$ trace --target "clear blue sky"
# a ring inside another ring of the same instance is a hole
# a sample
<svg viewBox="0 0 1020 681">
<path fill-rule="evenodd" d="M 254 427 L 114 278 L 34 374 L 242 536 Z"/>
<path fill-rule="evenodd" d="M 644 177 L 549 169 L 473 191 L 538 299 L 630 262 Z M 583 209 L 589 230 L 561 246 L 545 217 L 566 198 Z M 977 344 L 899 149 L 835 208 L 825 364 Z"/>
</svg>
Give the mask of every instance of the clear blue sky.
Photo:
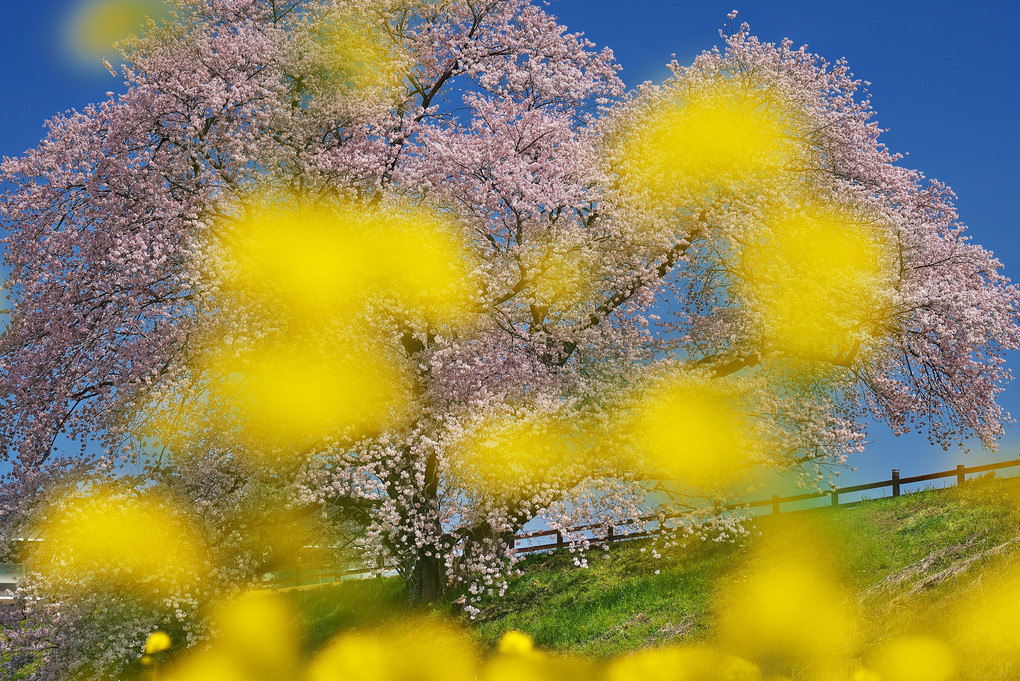
<svg viewBox="0 0 1020 681">
<path fill-rule="evenodd" d="M 668 74 L 664 65 L 674 53 L 683 63 L 721 41 L 717 32 L 734 8 L 760 38 L 775 42 L 787 36 L 832 60 L 844 56 L 857 76 L 869 81 L 880 126 L 890 129 L 883 138 L 892 150 L 910 154 L 903 162 L 950 184 L 959 195 L 958 207 L 973 239 L 995 251 L 1011 276 L 1020 276 L 1020 239 L 1016 234 L 1015 204 L 1020 188 L 1020 41 L 1014 35 L 1020 16 L 1020 5 L 1013 3 L 965 2 L 862 1 L 854 3 L 693 0 L 685 3 L 657 0 L 554 0 L 548 8 L 572 30 L 585 32 L 592 41 L 613 47 L 629 87 L 646 80 L 660 81 Z M 38 0 L 6 3 L 0 41 L 0 155 L 16 155 L 37 144 L 42 135 L 42 122 L 54 113 L 102 99 L 106 91 L 121 87 L 98 63 L 90 69 L 69 59 L 62 28 L 73 0 Z M 867 453 L 857 459 L 859 472 L 842 476 L 846 484 L 883 478 L 893 466 L 909 475 L 949 467 L 958 462 L 983 462 L 1010 458 L 1020 452 L 1020 429 L 1008 434 L 997 455 L 974 451 L 969 456 L 932 450 L 920 434 L 895 439 L 876 427 Z M 1011 387 L 1002 402 L 1020 416 L 1020 387 Z M 1010 365 L 1020 368 L 1020 357 L 1011 357 Z"/>
</svg>

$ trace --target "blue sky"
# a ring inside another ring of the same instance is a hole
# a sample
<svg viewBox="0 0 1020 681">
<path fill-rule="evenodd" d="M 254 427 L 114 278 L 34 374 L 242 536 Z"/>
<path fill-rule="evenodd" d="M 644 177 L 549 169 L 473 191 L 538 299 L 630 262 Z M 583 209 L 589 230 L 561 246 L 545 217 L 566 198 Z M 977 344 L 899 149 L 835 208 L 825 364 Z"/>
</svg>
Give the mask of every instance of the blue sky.
<svg viewBox="0 0 1020 681">
<path fill-rule="evenodd" d="M 1015 227 L 1015 203 L 1020 185 L 1020 75 L 1020 42 L 1013 34 L 1020 18 L 1020 5 L 1012 3 L 871 1 L 837 3 L 698 0 L 684 3 L 649 0 L 555 0 L 547 7 L 573 31 L 582 31 L 600 46 L 610 45 L 624 68 L 622 75 L 629 87 L 646 80 L 660 81 L 668 74 L 664 65 L 674 53 L 682 63 L 721 41 L 717 32 L 734 8 L 760 38 L 775 42 L 787 36 L 832 60 L 844 56 L 857 76 L 869 81 L 880 126 L 889 129 L 883 139 L 893 151 L 909 153 L 903 163 L 949 183 L 959 195 L 958 207 L 973 239 L 997 253 L 1010 276 L 1020 275 L 1020 242 Z M 39 143 L 43 121 L 55 113 L 102 99 L 107 90 L 119 90 L 120 84 L 99 64 L 89 67 L 73 61 L 65 44 L 65 19 L 74 6 L 73 0 L 39 0 L 7 3 L 0 29 L 0 110 L 0 155 L 17 155 Z M 921 434 L 894 439 L 882 427 L 876 427 L 868 451 L 857 459 L 858 471 L 841 477 L 848 484 L 888 477 L 889 468 L 899 467 L 905 476 L 949 468 L 958 463 L 981 463 L 1015 457 L 1020 449 L 1020 429 L 1008 434 L 997 454 L 974 451 L 969 455 L 932 449 Z M 1020 385 L 1006 391 L 1002 403 L 1020 416 Z M 1020 357 L 1013 356 L 1009 364 L 1020 368 Z"/>
</svg>

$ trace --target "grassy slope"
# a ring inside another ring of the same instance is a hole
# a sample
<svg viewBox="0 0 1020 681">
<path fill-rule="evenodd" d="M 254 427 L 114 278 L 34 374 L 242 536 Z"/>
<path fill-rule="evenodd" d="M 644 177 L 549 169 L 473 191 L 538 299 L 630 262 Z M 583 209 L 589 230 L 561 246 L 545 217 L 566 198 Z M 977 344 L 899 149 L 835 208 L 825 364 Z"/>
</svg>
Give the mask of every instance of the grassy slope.
<svg viewBox="0 0 1020 681">
<path fill-rule="evenodd" d="M 473 626 L 480 638 L 491 646 L 511 627 L 531 634 L 539 646 L 604 657 L 646 646 L 703 639 L 713 630 L 713 598 L 738 571 L 745 553 L 781 524 L 808 519 L 836 539 L 830 561 L 869 611 L 889 633 L 910 628 L 920 621 L 937 621 L 941 611 L 973 589 L 983 568 L 1020 563 L 1020 545 L 1006 544 L 1017 535 L 1020 522 L 1020 480 L 993 480 L 867 502 L 851 508 L 829 509 L 761 518 L 753 527 L 750 537 L 738 543 L 706 543 L 653 558 L 648 540 L 618 543 L 608 552 L 592 550 L 587 570 L 574 567 L 568 551 L 531 556 L 521 564 L 524 575 L 513 579 L 505 597 L 488 599 Z M 346 583 L 292 592 L 307 617 L 312 645 L 367 616 L 374 618 L 401 607 L 400 585 L 394 579 Z"/>
</svg>

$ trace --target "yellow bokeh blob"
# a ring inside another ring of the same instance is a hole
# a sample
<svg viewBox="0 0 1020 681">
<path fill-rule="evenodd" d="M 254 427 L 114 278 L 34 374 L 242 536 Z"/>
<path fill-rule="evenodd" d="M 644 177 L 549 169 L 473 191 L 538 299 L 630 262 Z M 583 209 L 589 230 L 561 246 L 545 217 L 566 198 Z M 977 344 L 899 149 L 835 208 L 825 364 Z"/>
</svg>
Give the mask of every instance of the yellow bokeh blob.
<svg viewBox="0 0 1020 681">
<path fill-rule="evenodd" d="M 252 677 L 272 679 L 297 678 L 300 665 L 300 630 L 298 624 L 298 614 L 290 602 L 280 595 L 270 592 L 255 592 L 246 593 L 218 604 L 213 610 L 210 618 L 214 634 L 212 645 L 223 654 L 228 654 L 239 661 L 239 665 Z"/>
<path fill-rule="evenodd" d="M 147 18 L 156 20 L 169 18 L 169 7 L 161 0 L 84 0 L 75 10 L 70 19 L 69 30 L 71 43 L 78 57 L 89 62 L 97 61 L 116 52 L 112 48 L 114 44 L 142 31 L 145 27 Z"/>
<path fill-rule="evenodd" d="M 601 678 L 600 671 L 592 661 L 572 656 L 546 653 L 535 648 L 532 638 L 520 631 L 512 630 L 503 635 L 498 647 L 498 654 L 488 660 L 482 667 L 478 676 L 478 681 L 558 681 L 562 679 L 588 679 Z"/>
<path fill-rule="evenodd" d="M 761 342 L 763 350 L 794 358 L 848 364 L 872 347 L 888 325 L 893 267 L 889 249 L 884 244 L 877 229 L 849 211 L 829 207 L 814 201 L 806 201 L 785 211 L 775 211 L 767 218 L 767 227 L 741 254 L 737 294 L 759 317 Z"/>
<path fill-rule="evenodd" d="M 257 296 L 270 297 L 274 303 L 285 305 L 293 314 L 318 315 L 326 321 L 335 315 L 349 314 L 359 301 L 369 272 L 365 258 L 366 243 L 357 230 L 336 225 L 327 214 L 281 212 L 259 214 L 246 223 L 240 231 L 230 234 L 228 245 L 231 264 L 236 268 L 228 282 L 229 287 Z"/>
<path fill-rule="evenodd" d="M 882 681 L 949 681 L 956 678 L 956 663 L 952 652 L 947 645 L 937 639 L 926 636 L 909 636 L 895 639 L 883 645 L 874 656 L 871 666 Z"/>
<path fill-rule="evenodd" d="M 859 622 L 856 602 L 826 561 L 832 550 L 830 542 L 820 529 L 787 520 L 783 526 L 770 528 L 770 533 L 755 549 L 746 565 L 736 570 L 720 589 L 715 608 L 720 614 L 718 634 L 722 648 L 750 660 L 775 673 L 788 672 L 799 665 L 826 665 L 841 663 L 853 656 L 859 630 Z"/>
<path fill-rule="evenodd" d="M 185 448 L 196 423 L 258 443 L 246 451 L 305 450 L 329 439 L 366 436 L 399 422 L 411 405 L 415 375 L 412 337 L 455 332 L 474 323 L 479 286 L 474 256 L 462 229 L 446 213 L 394 199 L 377 205 L 339 200 L 313 207 L 276 204 L 249 205 L 245 217 L 214 231 L 207 253 L 206 270 L 218 293 L 208 303 L 206 337 L 191 363 L 194 385 L 182 390 L 177 404 L 163 404 L 153 411 L 147 425 L 160 443 Z"/>
<path fill-rule="evenodd" d="M 471 312 L 478 287 L 474 260 L 462 233 L 447 215 L 427 208 L 405 204 L 378 207 L 352 203 L 299 210 L 287 207 L 254 207 L 238 229 L 224 233 L 220 263 L 225 273 L 225 290 L 281 307 L 281 312 L 292 319 L 315 327 L 361 312 L 367 301 L 387 301 L 415 319 L 435 325 L 462 323 Z"/>
<path fill-rule="evenodd" d="M 328 89 L 334 89 L 340 94 L 350 94 L 371 101 L 388 101 L 400 88 L 410 61 L 406 52 L 385 29 L 385 21 L 368 13 L 349 12 L 331 13 L 311 23 L 311 36 L 320 49 L 319 56 L 321 67 L 318 80 Z"/>
<path fill-rule="evenodd" d="M 645 650 L 619 658 L 610 664 L 605 675 L 605 681 L 759 681 L 763 678 L 760 669 L 751 662 L 705 647 L 692 646 L 688 647 L 669 647 Z"/>
<path fill-rule="evenodd" d="M 583 464 L 593 444 L 577 421 L 554 414 L 546 414 L 526 410 L 518 415 L 500 413 L 479 421 L 450 448 L 451 476 L 463 489 L 495 499 L 508 500 L 523 494 L 532 493 L 536 487 L 555 480 L 558 473 L 575 464 Z"/>
<path fill-rule="evenodd" d="M 845 637 L 840 635 L 846 628 L 841 621 L 841 600 L 835 586 L 808 567 L 787 561 L 758 568 L 738 590 L 740 598 L 734 597 L 734 610 L 725 613 L 723 631 L 732 641 L 741 643 L 741 647 L 750 647 L 753 655 L 812 658 L 828 656 L 845 646 Z"/>
<path fill-rule="evenodd" d="M 166 651 L 171 647 L 172 642 L 168 634 L 162 631 L 155 631 L 147 638 L 144 649 L 145 655 L 150 655 Z"/>
<path fill-rule="evenodd" d="M 1015 561 L 1009 561 L 997 567 L 983 567 L 980 580 L 974 584 L 973 589 L 956 603 L 951 611 L 950 625 L 956 649 L 962 651 L 980 651 L 980 655 L 967 655 L 966 665 L 976 678 L 1014 678 L 1020 670 L 1020 638 L 1016 634 L 1016 626 L 1020 619 L 1020 578 Z"/>
<path fill-rule="evenodd" d="M 317 343 L 289 340 L 246 348 L 225 349 L 203 366 L 206 371 L 221 378 L 212 385 L 212 404 L 223 429 L 236 429 L 264 444 L 282 447 L 292 447 L 330 437 L 347 437 L 367 434 L 394 424 L 403 416 L 411 398 L 410 369 L 390 347 L 352 334 L 331 343 Z"/>
<path fill-rule="evenodd" d="M 738 183 L 770 181 L 798 154 L 798 146 L 793 140 L 795 113 L 766 87 L 754 87 L 740 79 L 721 78 L 707 84 L 686 85 L 665 91 L 663 97 L 644 110 L 631 114 L 633 118 L 610 150 L 611 165 L 625 192 L 639 199 L 670 206 L 699 205 L 733 189 Z"/>
<path fill-rule="evenodd" d="M 635 417 L 628 431 L 632 441 L 645 460 L 648 474 L 655 478 L 681 481 L 703 487 L 728 484 L 745 473 L 753 462 L 756 447 L 746 404 L 734 382 L 697 373 L 680 373 L 659 378 L 645 391 L 632 407 Z"/>
<path fill-rule="evenodd" d="M 571 250 L 558 249 L 551 245 L 544 245 L 536 250 L 529 260 L 526 273 L 527 289 L 538 305 L 559 312 L 568 311 L 592 298 L 593 281 L 591 260 L 586 253 L 579 249 Z"/>
<path fill-rule="evenodd" d="M 172 504 L 150 492 L 138 495 L 100 489 L 88 496 L 68 495 L 53 502 L 43 527 L 43 539 L 32 553 L 30 563 L 33 570 L 50 579 L 84 588 L 112 588 L 146 597 L 153 597 L 196 582 L 205 574 L 205 551 L 200 532 Z"/>
<path fill-rule="evenodd" d="M 307 674 L 308 681 L 333 681 L 340 679 L 347 681 L 475 681 L 478 665 L 478 657 L 473 645 L 464 634 L 450 626 L 434 620 L 412 617 L 395 624 L 369 631 L 360 631 L 343 634 L 330 643 L 313 659 Z"/>
<path fill-rule="evenodd" d="M 853 672 L 852 681 L 882 681 L 882 679 L 876 671 L 866 667 L 860 667 Z"/>
<path fill-rule="evenodd" d="M 247 673 L 241 660 L 216 648 L 202 650 L 192 653 L 157 677 L 163 681 L 273 681 L 272 678 L 260 678 Z"/>
<path fill-rule="evenodd" d="M 161 670 L 158 678 L 170 681 L 273 681 L 302 678 L 301 631 L 298 622 L 298 614 L 289 600 L 276 593 L 265 591 L 248 591 L 214 604 L 207 616 L 211 637 L 203 645 L 195 646 L 166 670 Z"/>
<path fill-rule="evenodd" d="M 509 630 L 501 638 L 498 647 L 498 652 L 504 654 L 515 654 L 522 655 L 534 652 L 534 642 L 531 636 L 520 631 L 516 630 Z"/>
</svg>

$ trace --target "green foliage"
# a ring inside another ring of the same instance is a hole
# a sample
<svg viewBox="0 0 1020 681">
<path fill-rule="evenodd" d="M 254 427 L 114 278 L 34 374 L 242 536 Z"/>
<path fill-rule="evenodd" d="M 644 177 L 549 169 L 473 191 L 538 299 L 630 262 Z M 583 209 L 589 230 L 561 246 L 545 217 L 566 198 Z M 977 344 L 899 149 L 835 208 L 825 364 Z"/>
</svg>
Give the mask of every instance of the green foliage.
<svg viewBox="0 0 1020 681">
<path fill-rule="evenodd" d="M 816 522 L 832 539 L 831 563 L 870 614 L 880 619 L 885 636 L 916 629 L 918 622 L 937 622 L 941 612 L 975 588 L 984 569 L 1020 561 L 1020 543 L 1010 544 L 1020 528 L 1020 480 L 981 480 L 958 487 L 928 490 L 836 509 L 829 508 L 762 517 L 748 525 L 749 536 L 739 542 L 701 542 L 685 548 L 658 549 L 662 558 L 654 558 L 652 540 L 620 541 L 608 551 L 592 549 L 586 570 L 573 566 L 573 555 L 566 550 L 530 556 L 519 565 L 524 575 L 513 578 L 504 597 L 488 597 L 471 626 L 485 647 L 493 647 L 507 630 L 516 629 L 530 634 L 538 647 L 605 658 L 644 647 L 707 639 L 716 623 L 715 605 L 729 577 L 739 572 L 743 556 L 767 535 L 788 522 Z M 404 608 L 402 588 L 397 578 L 356 581 L 292 591 L 306 619 L 310 648 L 343 629 L 379 620 Z"/>
</svg>

